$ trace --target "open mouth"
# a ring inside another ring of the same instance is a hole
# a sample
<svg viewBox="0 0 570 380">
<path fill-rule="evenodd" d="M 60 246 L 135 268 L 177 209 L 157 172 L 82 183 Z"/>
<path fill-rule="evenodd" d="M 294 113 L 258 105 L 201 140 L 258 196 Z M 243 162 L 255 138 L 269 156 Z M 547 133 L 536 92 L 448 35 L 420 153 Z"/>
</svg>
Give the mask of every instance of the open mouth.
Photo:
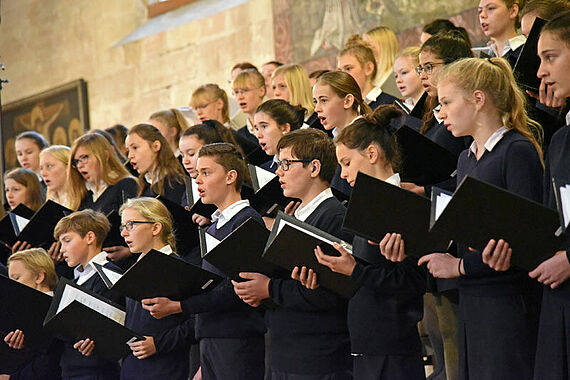
<svg viewBox="0 0 570 380">
<path fill-rule="evenodd" d="M 326 117 L 321 116 L 317 117 L 319 118 L 321 124 L 324 125 L 326 121 Z"/>
<path fill-rule="evenodd" d="M 487 31 L 489 26 L 487 23 L 481 23 L 481 27 L 482 31 Z"/>
</svg>

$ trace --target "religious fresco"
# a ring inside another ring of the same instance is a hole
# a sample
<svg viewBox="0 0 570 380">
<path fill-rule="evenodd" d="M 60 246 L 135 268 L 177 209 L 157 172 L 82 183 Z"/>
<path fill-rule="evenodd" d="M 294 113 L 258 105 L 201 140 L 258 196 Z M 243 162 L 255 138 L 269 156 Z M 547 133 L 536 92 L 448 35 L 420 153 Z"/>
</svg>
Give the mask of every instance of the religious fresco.
<svg viewBox="0 0 570 380">
<path fill-rule="evenodd" d="M 18 166 L 14 145 L 14 139 L 20 133 L 29 130 L 39 132 L 53 145 L 70 145 L 77 138 L 89 129 L 89 122 L 87 100 L 87 90 L 86 81 L 78 80 L 3 106 L 2 113 L 2 129 L 1 133 L 3 165 L 3 169 L 7 170 Z"/>
<path fill-rule="evenodd" d="M 396 32 L 401 46 L 418 45 L 421 29 L 424 24 L 436 18 L 448 18 L 457 25 L 466 28 L 475 47 L 485 45 L 485 38 L 480 29 L 476 9 L 478 1 L 470 0 L 449 0 L 445 2 L 434 0 L 273 0 L 276 60 L 287 62 L 300 62 L 310 71 L 320 68 L 330 68 L 334 66 L 337 53 L 344 46 L 344 42 L 353 34 L 360 34 L 380 25 L 388 26 Z"/>
</svg>

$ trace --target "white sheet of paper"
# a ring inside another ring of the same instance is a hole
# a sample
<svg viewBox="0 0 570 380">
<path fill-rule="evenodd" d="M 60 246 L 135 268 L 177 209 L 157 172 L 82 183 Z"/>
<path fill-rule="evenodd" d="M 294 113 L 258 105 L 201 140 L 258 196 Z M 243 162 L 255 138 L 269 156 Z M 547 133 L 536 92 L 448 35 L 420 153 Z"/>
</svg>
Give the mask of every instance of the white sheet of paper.
<svg viewBox="0 0 570 380">
<path fill-rule="evenodd" d="M 562 207 L 564 224 L 565 228 L 568 228 L 570 225 L 570 184 L 568 184 L 563 187 L 560 188 L 560 199 Z"/>
<path fill-rule="evenodd" d="M 220 243 L 220 240 L 217 239 L 208 233 L 207 232 L 203 235 L 205 235 L 206 245 L 207 252 L 209 252 L 214 248 Z"/>
<path fill-rule="evenodd" d="M 452 197 L 451 195 L 441 193 L 439 194 L 438 194 L 436 198 L 435 219 L 437 220 L 440 216 L 443 211 L 446 207 Z"/>
<path fill-rule="evenodd" d="M 114 285 L 122 276 L 121 274 L 114 271 L 107 269 L 109 268 L 102 267 L 102 270 L 103 272 L 109 280 Z"/>
<path fill-rule="evenodd" d="M 56 313 L 58 313 L 74 301 L 80 302 L 84 305 L 117 322 L 124 326 L 126 313 L 125 312 L 82 291 L 67 284 L 64 290 Z"/>
<path fill-rule="evenodd" d="M 259 187 L 261 188 L 271 181 L 272 179 L 276 177 L 277 176 L 273 173 L 262 168 L 258 167 L 256 167 L 256 173 L 258 181 Z"/>
<path fill-rule="evenodd" d="M 14 214 L 16 222 L 18 226 L 20 233 L 28 223 L 29 221 L 30 220 L 22 217 L 23 216 L 16 215 Z"/>
<path fill-rule="evenodd" d="M 279 234 L 285 225 L 288 225 L 310 236 L 317 238 L 317 239 L 326 243 L 332 246 L 334 242 L 325 238 L 322 237 L 312 232 L 302 228 L 298 226 L 283 219 L 281 219 L 279 224 L 278 227 L 277 234 Z M 348 244 L 344 243 L 340 243 L 351 255 L 352 253 L 352 247 Z"/>
<path fill-rule="evenodd" d="M 200 198 L 198 190 L 198 186 L 195 182 L 195 178 L 194 180 L 192 177 L 191 182 L 192 195 L 194 203 L 196 203 Z"/>
</svg>

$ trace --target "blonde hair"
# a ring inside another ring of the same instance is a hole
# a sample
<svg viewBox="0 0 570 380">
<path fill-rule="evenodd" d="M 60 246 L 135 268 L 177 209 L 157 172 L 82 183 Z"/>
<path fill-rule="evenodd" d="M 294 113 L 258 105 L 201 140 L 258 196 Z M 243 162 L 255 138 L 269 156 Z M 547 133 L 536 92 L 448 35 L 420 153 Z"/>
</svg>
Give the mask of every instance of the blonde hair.
<svg viewBox="0 0 570 380">
<path fill-rule="evenodd" d="M 44 149 L 40 153 L 40 160 L 45 154 L 49 154 L 53 156 L 57 160 L 64 164 L 66 168 L 69 163 L 70 159 L 70 149 L 68 146 L 60 145 L 53 145 L 49 147 Z M 47 190 L 46 198 L 49 200 L 51 196 L 49 188 Z M 62 191 L 66 192 L 65 187 L 66 185 Z"/>
<path fill-rule="evenodd" d="M 127 200 L 121 207 L 119 211 L 120 216 L 127 209 L 132 209 L 138 212 L 145 219 L 152 222 L 161 224 L 162 228 L 160 234 L 160 239 L 171 247 L 174 252 L 176 251 L 175 238 L 173 230 L 173 221 L 170 213 L 164 204 L 155 198 L 147 197 L 140 197 L 138 198 L 132 198 Z"/>
<path fill-rule="evenodd" d="M 373 64 L 373 70 L 371 74 L 370 81 L 373 83 L 376 78 L 378 71 L 378 64 L 376 60 L 372 46 L 365 42 L 360 35 L 355 34 L 350 37 L 346 43 L 344 49 L 340 52 L 339 57 L 350 55 L 356 58 L 360 65 L 364 68 L 367 63 L 370 62 Z M 392 68 L 390 66 L 390 71 Z"/>
<path fill-rule="evenodd" d="M 263 88 L 265 89 L 265 79 L 259 71 L 255 69 L 247 69 L 240 72 L 236 77 L 232 83 L 232 90 L 240 89 L 244 89 L 251 85 L 256 89 Z"/>
<path fill-rule="evenodd" d="M 42 198 L 40 182 L 36 173 L 29 169 L 23 168 L 18 168 L 10 171 L 4 175 L 4 181 L 11 179 L 18 183 L 26 188 L 26 198 L 25 205 L 35 212 L 42 206 Z"/>
<path fill-rule="evenodd" d="M 189 126 L 187 121 L 184 116 L 179 110 L 175 108 L 165 110 L 157 111 L 150 115 L 149 120 L 158 120 L 162 122 L 167 128 L 175 128 L 177 131 L 177 133 L 174 140 L 178 143 L 179 139 L 181 135 Z"/>
<path fill-rule="evenodd" d="M 279 75 L 283 75 L 286 84 L 290 94 L 290 98 L 289 103 L 294 106 L 298 105 L 306 109 L 309 116 L 314 113 L 314 105 L 309 78 L 307 72 L 301 65 L 295 64 L 288 64 L 276 68 L 272 75 L 272 80 Z"/>
<path fill-rule="evenodd" d="M 42 284 L 46 286 L 50 290 L 55 289 L 57 282 L 57 277 L 53 261 L 43 248 L 31 248 L 13 253 L 8 259 L 8 268 L 13 261 L 20 261 L 26 269 L 32 272 L 36 275 L 43 272 L 45 276 Z"/>
<path fill-rule="evenodd" d="M 389 27 L 384 26 L 380 26 L 366 32 L 365 35 L 371 39 L 376 46 L 376 59 L 378 71 L 378 77 L 382 77 L 392 70 L 396 55 L 398 51 L 398 41 L 396 35 Z"/>
<path fill-rule="evenodd" d="M 526 97 L 516 83 L 510 64 L 505 59 L 499 58 L 482 59 L 476 58 L 465 58 L 446 66 L 437 76 L 438 85 L 442 82 L 447 81 L 451 82 L 469 93 L 479 90 L 484 92 L 501 115 L 503 124 L 506 128 L 515 130 L 531 141 L 535 147 L 540 157 L 542 164 L 542 150 L 538 139 L 542 139 L 542 129 L 540 125 L 528 117 L 526 111 Z"/>
<path fill-rule="evenodd" d="M 103 181 L 110 186 L 114 185 L 123 179 L 131 176 L 118 159 L 114 149 L 104 136 L 96 133 L 88 133 L 79 137 L 73 142 L 70 153 L 70 157 L 67 168 L 67 192 L 69 207 L 73 210 L 77 210 L 86 194 L 87 190 L 85 182 L 76 168 L 72 165 L 76 152 L 79 147 L 84 147 L 88 150 L 90 155 L 98 161 Z"/>
<path fill-rule="evenodd" d="M 209 84 L 202 85 L 195 90 L 191 95 L 190 106 L 194 108 L 200 104 L 204 102 L 208 103 L 217 101 L 218 99 L 222 99 L 223 104 L 222 113 L 223 123 L 230 122 L 229 111 L 229 107 L 228 98 L 226 92 L 222 89 L 216 84 L 209 83 Z"/>
<path fill-rule="evenodd" d="M 87 235 L 88 232 L 92 232 L 95 234 L 97 243 L 96 242 L 97 247 L 101 247 L 110 229 L 111 225 L 107 218 L 103 213 L 89 209 L 74 212 L 62 218 L 57 224 L 54 230 L 54 237 L 57 241 L 61 235 L 70 232 L 74 232 L 78 234 L 83 238 Z"/>
<path fill-rule="evenodd" d="M 419 59 L 420 47 L 418 46 L 411 46 L 402 50 L 396 55 L 395 60 L 402 57 L 406 57 L 411 59 L 413 63 L 414 68 L 418 66 L 419 64 Z"/>
</svg>

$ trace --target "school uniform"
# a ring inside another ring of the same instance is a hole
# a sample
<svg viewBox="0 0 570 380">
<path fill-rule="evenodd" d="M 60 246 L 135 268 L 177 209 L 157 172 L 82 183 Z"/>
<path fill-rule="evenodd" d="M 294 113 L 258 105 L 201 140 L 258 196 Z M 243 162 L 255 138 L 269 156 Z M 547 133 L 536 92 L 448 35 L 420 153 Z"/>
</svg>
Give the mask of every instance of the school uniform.
<svg viewBox="0 0 570 380">
<path fill-rule="evenodd" d="M 34 351 L 30 352 L 26 361 L 17 371 L 10 374 L 10 380 L 28 380 L 32 379 L 37 380 L 56 380 L 61 379 L 61 369 L 59 365 L 63 349 L 63 342 L 55 338 L 50 345 L 43 351 Z"/>
<path fill-rule="evenodd" d="M 136 179 L 129 177 L 125 177 L 114 185 L 108 185 L 101 181 L 100 190 L 97 191 L 87 183 L 88 192 L 82 200 L 78 210 L 91 209 L 102 212 L 106 215 L 114 210 L 118 210 L 124 202 L 128 199 L 136 197 L 138 192 L 138 185 Z"/>
<path fill-rule="evenodd" d="M 263 379 L 265 370 L 264 361 L 264 353 L 265 349 L 264 336 L 266 330 L 262 315 L 259 310 L 246 304 L 235 294 L 231 280 L 224 275 L 220 270 L 204 259 L 201 264 L 203 268 L 225 277 L 216 287 L 206 293 L 194 296 L 181 302 L 183 313 L 187 315 L 192 313 L 196 313 L 196 337 L 200 343 L 201 368 L 203 380 L 219 379 L 246 380 Z M 261 216 L 250 206 L 248 200 L 241 200 L 231 205 L 221 212 L 217 210 L 212 216 L 213 223 L 206 232 L 219 240 L 223 239 L 236 229 L 250 217 L 263 224 Z"/>
<path fill-rule="evenodd" d="M 295 280 L 288 278 L 271 278 L 269 285 L 269 296 L 277 304 L 277 308 L 266 311 L 266 321 L 269 328 L 271 379 L 297 380 L 352 379 L 352 362 L 346 317 L 348 300 L 322 287 L 315 290 L 309 290 Z M 346 209 L 332 194 L 329 187 L 305 206 L 295 211 L 296 218 L 335 236 L 351 241 L 352 237 L 342 233 L 341 228 Z"/>
<path fill-rule="evenodd" d="M 124 358 L 121 369 L 121 380 L 165 379 L 174 380 L 187 380 L 189 375 L 189 348 L 194 336 L 193 318 L 184 316 L 180 314 L 171 315 L 161 319 L 154 318 L 149 311 L 142 309 L 142 302 L 126 297 L 126 315 L 125 326 L 143 336 L 152 336 L 156 350 L 155 354 L 144 359 L 138 359 L 131 353 Z M 168 244 L 159 251 L 169 255 L 173 253 L 171 248 Z"/>
<path fill-rule="evenodd" d="M 540 301 L 539 286 L 525 271 L 513 268 L 505 272 L 497 272 L 483 263 L 481 252 L 474 252 L 463 246 L 459 246 L 458 251 L 463 259 L 465 274 L 459 278 L 459 343 L 460 379 L 532 379 L 533 372 Z M 542 178 L 543 172 L 538 153 L 530 141 L 517 132 L 501 127 L 485 142 L 485 152 L 478 161 L 475 155 L 477 148 L 475 144 L 461 154 L 458 163 L 458 182 L 468 175 L 535 201 L 542 200 Z"/>
<path fill-rule="evenodd" d="M 0 275 L 8 276 L 8 271 L 4 264 L 2 263 L 0 263 Z"/>
<path fill-rule="evenodd" d="M 381 105 L 389 105 L 394 104 L 397 98 L 382 91 L 381 87 L 375 87 L 366 95 L 364 100 L 370 107 L 373 111 Z"/>
<path fill-rule="evenodd" d="M 493 57 L 500 57 L 506 59 L 513 69 L 519 57 L 527 38 L 523 35 L 518 35 L 506 41 L 502 52 L 497 52 L 497 48 L 493 43 L 490 47 L 489 55 Z"/>
<path fill-rule="evenodd" d="M 267 161 L 260 165 L 261 168 L 271 172 L 274 173 L 275 173 L 278 167 L 278 159 L 276 154 L 271 160 Z"/>
<path fill-rule="evenodd" d="M 551 289 L 550 286 L 544 285 L 537 346 L 534 380 L 553 379 L 566 380 L 570 379 L 570 349 L 568 343 L 570 335 L 570 282 L 568 280 L 555 289 Z M 544 183 L 545 188 L 544 201 L 546 206 L 556 209 L 556 203 L 553 190 L 552 177 L 570 184 L 570 112 L 567 116 L 568 125 L 557 131 L 554 135 L 546 155 Z M 567 238 L 559 249 L 566 250 L 566 255 L 570 262 L 570 238 Z"/>
<path fill-rule="evenodd" d="M 183 206 L 187 206 L 186 186 L 184 182 L 190 180 L 186 175 L 183 180 L 183 177 L 177 178 L 167 177 L 160 179 L 163 183 L 163 193 L 161 195 L 173 202 Z M 155 197 L 159 195 L 152 190 L 151 184 L 158 182 L 147 173 L 145 177 L 144 189 L 140 195 L 144 197 Z"/>
<path fill-rule="evenodd" d="M 95 353 L 89 356 L 84 356 L 77 350 L 72 347 L 75 342 L 70 343 L 65 342 L 60 362 L 63 380 L 114 380 L 119 379 L 119 367 L 118 363 L 109 361 L 100 357 Z M 97 263 L 112 270 L 120 272 L 120 268 L 106 260 L 106 252 L 101 252 L 90 260 L 84 269 L 79 266 L 74 269 L 75 277 L 74 282 L 86 289 L 100 295 L 117 304 L 124 305 L 124 298 L 116 293 L 109 290 L 103 281 L 97 273 L 92 263 Z"/>
<path fill-rule="evenodd" d="M 377 259 L 372 265 L 358 260 L 350 278 L 358 285 L 358 289 L 348 303 L 348 326 L 354 363 L 353 375 L 355 379 L 396 380 L 426 379 L 423 365 L 421 344 L 416 324 L 422 319 L 423 309 L 422 297 L 426 290 L 426 269 L 418 266 L 416 260 L 409 258 L 400 263 L 391 262 L 380 254 L 378 246 L 369 244 L 367 239 L 356 236 L 353 243 L 353 252 L 356 257 L 373 257 Z M 386 181 L 399 187 L 399 175 L 395 174 Z"/>
</svg>

